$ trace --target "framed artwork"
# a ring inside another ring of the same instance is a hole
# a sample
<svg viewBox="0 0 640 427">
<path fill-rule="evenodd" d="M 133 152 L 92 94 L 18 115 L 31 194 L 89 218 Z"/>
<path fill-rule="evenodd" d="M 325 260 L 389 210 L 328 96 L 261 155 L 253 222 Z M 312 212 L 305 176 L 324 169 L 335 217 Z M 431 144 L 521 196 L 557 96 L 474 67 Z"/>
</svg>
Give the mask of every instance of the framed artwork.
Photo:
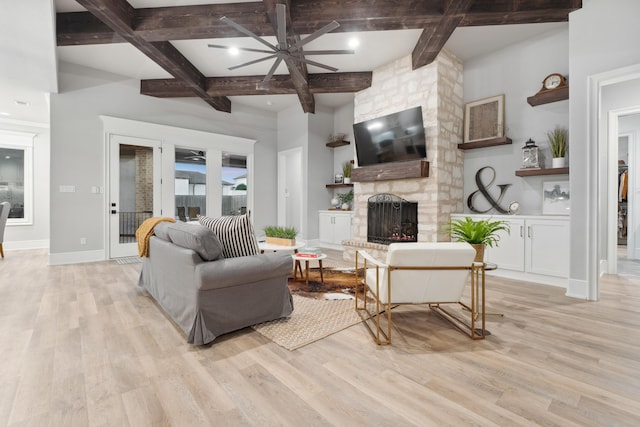
<svg viewBox="0 0 640 427">
<path fill-rule="evenodd" d="M 464 142 L 475 142 L 504 136 L 504 94 L 471 102 L 465 104 L 464 125 Z"/>
<path fill-rule="evenodd" d="M 543 183 L 542 200 L 542 213 L 545 215 L 570 215 L 570 192 L 569 181 L 552 181 Z"/>
</svg>

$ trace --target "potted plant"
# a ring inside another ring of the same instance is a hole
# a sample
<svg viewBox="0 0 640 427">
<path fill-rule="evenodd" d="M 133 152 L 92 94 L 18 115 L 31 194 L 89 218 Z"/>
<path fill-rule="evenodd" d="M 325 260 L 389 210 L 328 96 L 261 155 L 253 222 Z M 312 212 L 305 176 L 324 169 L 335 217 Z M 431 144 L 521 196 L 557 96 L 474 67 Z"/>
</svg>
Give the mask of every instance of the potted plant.
<svg viewBox="0 0 640 427">
<path fill-rule="evenodd" d="M 353 190 L 351 190 L 347 193 L 338 193 L 337 196 L 341 204 L 341 208 L 344 210 L 349 210 L 350 206 L 350 202 L 352 201 L 354 197 Z"/>
<path fill-rule="evenodd" d="M 499 240 L 499 231 L 505 231 L 510 234 L 510 227 L 508 221 L 486 219 L 474 221 L 470 216 L 463 219 L 453 219 L 447 224 L 446 231 L 450 236 L 452 240 L 467 242 L 475 248 L 476 254 L 474 261 L 479 262 L 483 262 L 484 258 L 484 250 L 485 246 L 493 247 Z"/>
<path fill-rule="evenodd" d="M 568 147 L 568 130 L 563 127 L 557 126 L 554 130 L 547 132 L 547 135 L 552 156 L 552 167 L 557 168 L 566 167 L 566 154 Z"/>
<path fill-rule="evenodd" d="M 295 246 L 295 239 L 297 232 L 294 227 L 271 226 L 266 226 L 264 230 L 266 237 L 266 243 L 274 244 L 278 245 Z"/>
<path fill-rule="evenodd" d="M 351 182 L 351 177 L 352 165 L 351 161 L 346 161 L 342 164 L 343 178 L 343 183 L 348 184 Z"/>
</svg>

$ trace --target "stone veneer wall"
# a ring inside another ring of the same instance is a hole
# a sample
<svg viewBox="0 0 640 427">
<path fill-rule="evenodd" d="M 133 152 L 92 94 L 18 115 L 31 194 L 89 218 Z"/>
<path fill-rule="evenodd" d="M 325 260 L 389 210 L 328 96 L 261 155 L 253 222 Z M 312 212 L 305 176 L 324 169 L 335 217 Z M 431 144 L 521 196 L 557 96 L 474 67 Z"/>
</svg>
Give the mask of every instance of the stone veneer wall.
<svg viewBox="0 0 640 427">
<path fill-rule="evenodd" d="M 422 107 L 429 165 L 429 178 L 420 178 L 354 183 L 354 219 L 353 240 L 342 242 L 345 248 L 344 257 L 353 261 L 356 249 L 364 248 L 378 259 L 384 260 L 386 256 L 386 245 L 367 243 L 367 199 L 373 195 L 380 193 L 392 193 L 410 201 L 418 201 L 418 242 L 447 241 L 449 237 L 442 233 L 442 227 L 449 219 L 449 214 L 463 211 L 463 153 L 456 147 L 462 140 L 463 116 L 463 72 L 462 61 L 444 49 L 433 63 L 415 70 L 411 70 L 411 57 L 407 56 L 374 70 L 371 87 L 355 95 L 354 123 L 360 122 L 418 106 Z"/>
</svg>

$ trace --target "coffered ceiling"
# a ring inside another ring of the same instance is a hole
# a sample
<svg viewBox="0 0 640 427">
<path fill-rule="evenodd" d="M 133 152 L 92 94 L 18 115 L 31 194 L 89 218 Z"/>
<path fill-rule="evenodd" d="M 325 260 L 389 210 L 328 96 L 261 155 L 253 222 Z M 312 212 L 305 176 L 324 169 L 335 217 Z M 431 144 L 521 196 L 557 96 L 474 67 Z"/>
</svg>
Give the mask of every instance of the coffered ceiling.
<svg viewBox="0 0 640 427">
<path fill-rule="evenodd" d="M 277 112 L 298 102 L 304 111 L 313 112 L 316 104 L 332 106 L 342 105 L 353 99 L 353 93 L 369 85 L 372 70 L 395 59 L 411 55 L 414 69 L 430 63 L 444 46 L 465 61 L 545 32 L 566 28 L 569 12 L 581 7 L 581 0 L 299 0 L 228 1 L 222 0 L 55 0 L 56 25 L 55 54 L 58 60 L 106 71 L 141 80 L 140 93 L 158 97 L 189 97 L 199 102 L 205 102 L 220 111 L 232 111 L 235 102 Z M 266 61 L 234 70 L 229 67 L 261 58 L 264 54 L 243 51 L 235 57 L 225 50 L 208 48 L 208 44 L 262 49 L 263 45 L 221 21 L 224 15 L 271 43 L 277 43 L 271 19 L 276 3 L 286 3 L 290 39 L 304 38 L 333 20 L 341 26 L 306 45 L 305 50 L 351 49 L 350 42 L 357 41 L 353 55 L 328 55 L 312 58 L 339 70 L 334 73 L 308 64 L 304 71 L 305 81 L 294 82 L 285 64 L 278 66 L 268 91 L 255 87 L 268 72 L 273 62 Z"/>
</svg>

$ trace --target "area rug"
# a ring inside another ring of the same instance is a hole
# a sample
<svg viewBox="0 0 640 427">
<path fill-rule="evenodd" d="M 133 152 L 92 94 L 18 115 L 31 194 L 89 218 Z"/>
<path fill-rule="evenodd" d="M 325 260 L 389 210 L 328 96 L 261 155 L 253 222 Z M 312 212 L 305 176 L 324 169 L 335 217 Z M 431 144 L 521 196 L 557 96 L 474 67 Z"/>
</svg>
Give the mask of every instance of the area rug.
<svg viewBox="0 0 640 427">
<path fill-rule="evenodd" d="M 253 326 L 252 328 L 277 344 L 291 351 L 324 338 L 338 332 L 362 321 L 355 309 L 354 293 L 355 275 L 353 270 L 327 269 L 323 270 L 324 283 L 320 282 L 319 269 L 311 269 L 308 287 L 303 279 L 289 280 L 289 287 L 293 295 L 294 311 L 290 317 L 279 319 Z"/>
<path fill-rule="evenodd" d="M 117 258 L 115 260 L 117 264 L 121 265 L 137 263 L 142 263 L 142 258 L 138 256 L 133 256 L 129 257 L 125 257 Z"/>
<path fill-rule="evenodd" d="M 345 329 L 362 321 L 355 309 L 355 302 L 351 300 L 331 300 L 308 298 L 293 294 L 294 310 L 290 317 L 275 320 L 252 326 L 253 329 L 282 347 L 292 351 Z"/>
</svg>

